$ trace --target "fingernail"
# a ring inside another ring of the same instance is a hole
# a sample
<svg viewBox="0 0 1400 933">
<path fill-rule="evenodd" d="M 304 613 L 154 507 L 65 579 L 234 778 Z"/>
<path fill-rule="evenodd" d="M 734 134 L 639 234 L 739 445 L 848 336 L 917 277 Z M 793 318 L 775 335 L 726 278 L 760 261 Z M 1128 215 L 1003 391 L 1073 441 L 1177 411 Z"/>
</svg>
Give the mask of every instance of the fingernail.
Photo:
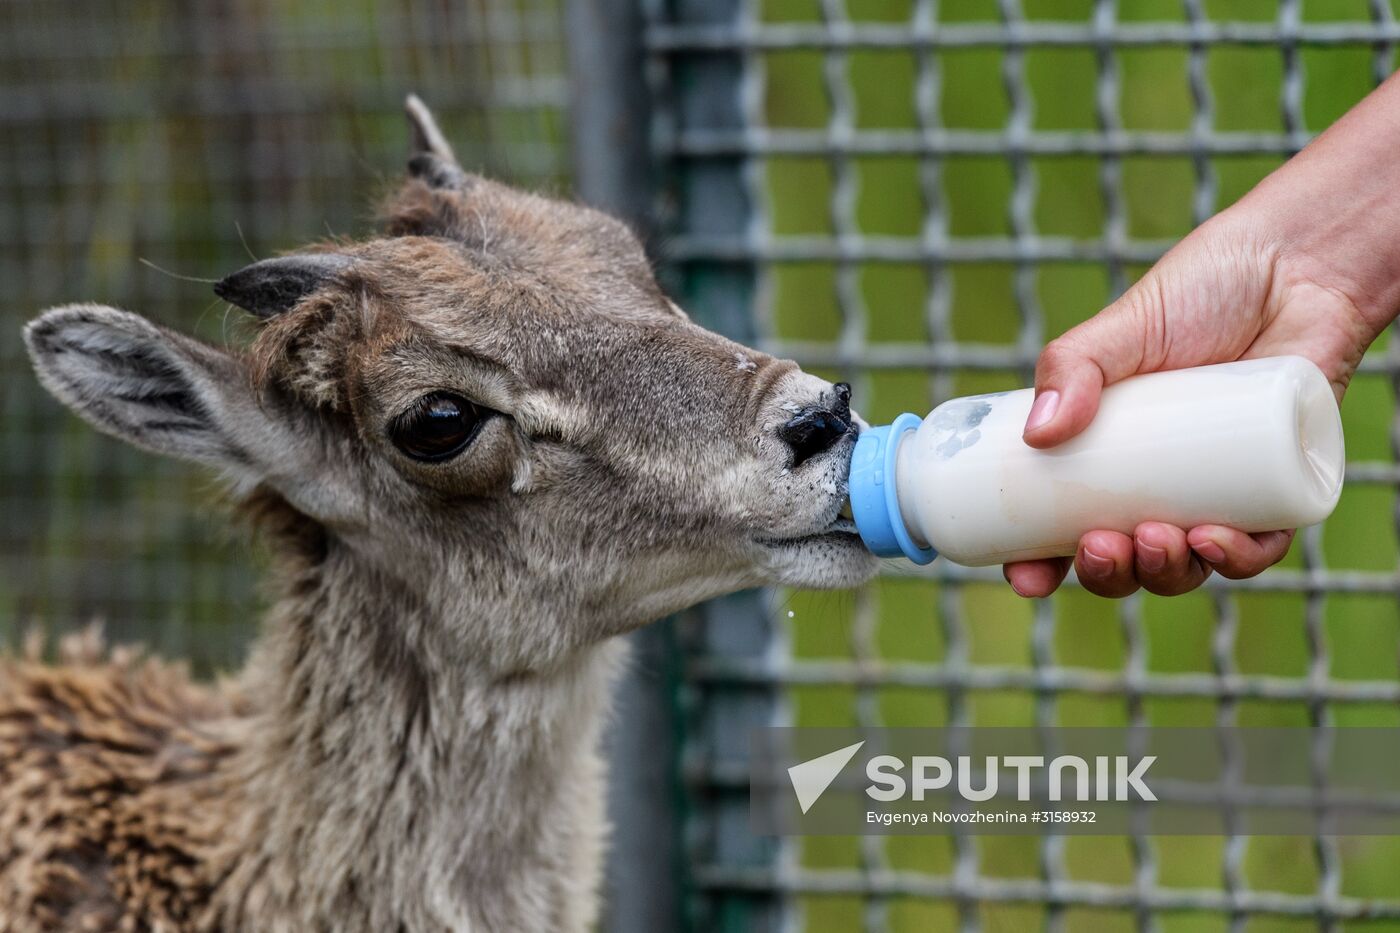
<svg viewBox="0 0 1400 933">
<path fill-rule="evenodd" d="M 1115 562 L 1111 559 L 1084 549 L 1082 563 L 1085 570 L 1089 575 L 1099 579 L 1109 576 L 1115 568 Z"/>
<path fill-rule="evenodd" d="M 1166 565 L 1167 553 L 1164 549 L 1138 542 L 1138 562 L 1146 571 L 1155 572 L 1159 571 Z"/>
<path fill-rule="evenodd" d="M 1196 554 L 1208 562 L 1213 564 L 1221 562 L 1225 559 L 1225 554 L 1222 548 L 1218 544 L 1208 539 L 1198 544 L 1191 546 Z"/>
<path fill-rule="evenodd" d="M 1024 431 L 1028 432 L 1038 429 L 1051 421 L 1056 413 L 1060 399 L 1060 394 L 1055 390 L 1049 390 L 1037 396 L 1029 413 Z"/>
</svg>

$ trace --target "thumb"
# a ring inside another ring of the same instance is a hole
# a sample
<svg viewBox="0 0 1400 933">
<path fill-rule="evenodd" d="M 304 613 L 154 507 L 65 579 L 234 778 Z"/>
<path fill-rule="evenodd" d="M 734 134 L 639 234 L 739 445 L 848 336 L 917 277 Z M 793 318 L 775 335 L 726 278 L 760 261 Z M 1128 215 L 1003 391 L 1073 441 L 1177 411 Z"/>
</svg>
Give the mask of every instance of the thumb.
<svg viewBox="0 0 1400 933">
<path fill-rule="evenodd" d="M 1023 434 L 1025 442 L 1034 448 L 1051 448 L 1081 433 L 1095 417 L 1103 388 L 1143 370 L 1151 333 L 1160 333 L 1163 314 L 1156 290 L 1144 279 L 1104 310 L 1046 345 L 1037 361 L 1035 386 L 1036 394 Z"/>
</svg>

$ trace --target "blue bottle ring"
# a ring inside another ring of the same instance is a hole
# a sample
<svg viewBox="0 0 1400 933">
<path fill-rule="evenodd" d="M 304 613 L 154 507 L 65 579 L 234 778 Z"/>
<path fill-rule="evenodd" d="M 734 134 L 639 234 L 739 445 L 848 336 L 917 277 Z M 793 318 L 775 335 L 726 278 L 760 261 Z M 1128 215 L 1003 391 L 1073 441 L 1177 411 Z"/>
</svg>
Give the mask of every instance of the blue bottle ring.
<svg viewBox="0 0 1400 933">
<path fill-rule="evenodd" d="M 916 564 L 929 564 L 937 555 L 936 548 L 918 546 L 909 534 L 900 510 L 895 479 L 896 457 L 901 437 L 920 426 L 921 418 L 911 413 L 903 413 L 889 425 L 867 429 L 859 435 L 853 454 L 848 487 L 852 510 L 858 532 L 868 548 L 878 556 L 904 556 Z"/>
</svg>

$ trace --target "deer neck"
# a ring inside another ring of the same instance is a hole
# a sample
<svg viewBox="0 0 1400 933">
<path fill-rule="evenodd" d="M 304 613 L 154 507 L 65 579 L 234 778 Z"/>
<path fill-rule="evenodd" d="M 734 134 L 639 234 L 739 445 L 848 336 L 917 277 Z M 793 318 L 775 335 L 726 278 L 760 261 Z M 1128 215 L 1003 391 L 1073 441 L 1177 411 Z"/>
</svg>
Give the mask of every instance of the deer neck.
<svg viewBox="0 0 1400 933">
<path fill-rule="evenodd" d="M 461 649 L 433 643 L 454 627 L 438 607 L 332 542 L 322 560 L 288 582 L 241 683 L 257 710 L 242 763 L 246 819 L 234 837 L 244 841 L 227 873 L 226 891 L 236 927 L 273 919 L 311 930 L 311 918 L 338 917 L 337 929 L 585 929 L 592 920 L 603 833 L 603 772 L 596 749 L 613 678 L 624 650 L 617 640 L 575 650 L 550 669 L 503 675 L 460 661 Z M 493 618 L 502 627 L 529 620 Z"/>
</svg>

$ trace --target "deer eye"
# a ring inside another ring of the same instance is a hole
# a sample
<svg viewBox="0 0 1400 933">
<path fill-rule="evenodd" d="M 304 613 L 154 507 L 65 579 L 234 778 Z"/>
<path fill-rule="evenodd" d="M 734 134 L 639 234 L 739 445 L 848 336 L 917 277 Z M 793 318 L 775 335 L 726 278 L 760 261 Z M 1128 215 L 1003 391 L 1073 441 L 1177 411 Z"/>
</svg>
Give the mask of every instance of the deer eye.
<svg viewBox="0 0 1400 933">
<path fill-rule="evenodd" d="M 448 392 L 435 392 L 418 399 L 406 410 L 394 418 L 389 427 L 389 435 L 396 447 L 411 459 L 427 462 L 438 462 L 450 459 L 467 447 L 476 435 L 489 412 L 464 398 Z"/>
</svg>

